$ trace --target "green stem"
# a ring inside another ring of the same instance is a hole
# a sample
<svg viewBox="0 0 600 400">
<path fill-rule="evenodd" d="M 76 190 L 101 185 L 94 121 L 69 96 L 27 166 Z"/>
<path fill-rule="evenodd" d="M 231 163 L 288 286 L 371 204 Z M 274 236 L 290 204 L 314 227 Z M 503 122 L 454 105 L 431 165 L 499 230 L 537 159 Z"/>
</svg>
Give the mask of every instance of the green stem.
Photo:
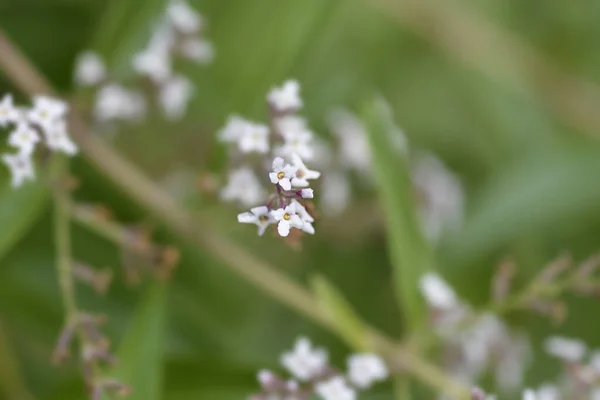
<svg viewBox="0 0 600 400">
<path fill-rule="evenodd" d="M 77 311 L 75 292 L 72 270 L 70 228 L 70 215 L 69 211 L 70 201 L 68 193 L 57 180 L 62 176 L 66 168 L 66 164 L 65 160 L 57 160 L 56 164 L 52 166 L 51 176 L 53 180 L 54 207 L 54 228 L 56 255 L 56 264 L 57 268 L 59 285 L 63 298 L 64 307 L 67 324 L 75 318 Z"/>
<path fill-rule="evenodd" d="M 337 331 L 335 323 L 320 307 L 318 303 L 306 289 L 289 279 L 277 269 L 236 245 L 225 236 L 219 235 L 208 221 L 192 216 L 178 205 L 173 198 L 163 191 L 128 161 L 90 132 L 83 120 L 72 110 L 70 123 L 71 133 L 83 153 L 91 163 L 134 201 L 184 240 L 194 244 L 255 286 L 281 303 L 295 310 L 333 332 Z M 395 354 L 402 362 L 403 370 L 448 396 L 454 399 L 469 399 L 471 390 L 447 376 L 440 370 L 407 349 L 401 347 L 369 327 L 369 332 L 377 345 L 373 349 L 382 354 Z M 55 95 L 55 92 L 29 62 L 0 31 L 0 66 L 4 68 L 8 77 L 26 93 Z M 59 196 L 56 209 L 57 216 L 62 221 L 67 209 Z M 60 224 L 57 230 L 57 237 L 63 237 L 68 230 L 68 225 Z M 67 270 L 70 266 L 61 259 L 61 264 Z M 69 249 L 61 240 L 61 248 Z"/>
</svg>

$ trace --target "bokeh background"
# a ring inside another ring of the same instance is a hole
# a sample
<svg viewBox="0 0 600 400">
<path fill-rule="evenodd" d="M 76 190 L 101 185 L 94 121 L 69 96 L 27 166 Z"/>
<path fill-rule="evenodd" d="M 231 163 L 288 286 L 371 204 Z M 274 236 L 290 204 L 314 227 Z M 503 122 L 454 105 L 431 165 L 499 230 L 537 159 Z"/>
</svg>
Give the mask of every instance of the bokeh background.
<svg viewBox="0 0 600 400">
<path fill-rule="evenodd" d="M 488 301 L 490 280 L 499 260 L 510 254 L 519 264 L 517 284 L 526 282 L 550 260 L 567 250 L 578 260 L 598 251 L 600 232 L 600 126 L 593 117 L 595 85 L 600 85 L 600 2 L 592 1 L 455 0 L 451 1 L 355 0 L 194 0 L 189 2 L 209 20 L 206 36 L 215 44 L 216 59 L 210 66 L 181 65 L 180 69 L 196 83 L 197 94 L 185 119 L 172 125 L 152 116 L 139 126 L 125 127 L 110 139 L 113 145 L 156 180 L 163 182 L 179 170 L 198 176 L 222 172 L 226 163 L 225 150 L 214 137 L 231 112 L 261 121 L 267 117 L 264 97 L 270 88 L 293 76 L 301 82 L 306 115 L 315 131 L 328 141 L 327 114 L 337 106 L 356 110 L 377 91 L 388 100 L 412 147 L 434 152 L 460 177 L 466 192 L 467 213 L 461 229 L 442 240 L 435 250 L 437 267 L 464 299 L 476 305 Z M 167 400 L 238 399 L 256 391 L 256 371 L 265 367 L 277 370 L 278 355 L 303 334 L 329 349 L 333 360 L 341 366 L 349 350 L 337 339 L 256 290 L 199 249 L 186 245 L 158 227 L 156 240 L 180 247 L 183 257 L 164 297 L 147 302 L 152 283 L 130 288 L 121 277 L 121 250 L 75 224 L 73 236 L 74 256 L 96 266 L 113 268 L 118 275 L 108 294 L 100 297 L 85 287 L 77 288 L 81 307 L 109 315 L 106 331 L 117 347 L 131 323 L 157 318 L 138 340 L 148 339 L 141 353 L 150 358 L 138 369 L 156 368 L 161 395 Z M 3 170 L 0 199 L 0 399 L 83 399 L 83 384 L 76 362 L 54 367 L 50 357 L 64 318 L 54 265 L 51 198 L 40 182 L 13 193 Z M 318 272 L 334 282 L 368 322 L 395 337 L 402 333 L 401 311 L 395 304 L 390 283 L 391 268 L 386 248 L 385 217 L 377 206 L 376 191 L 357 191 L 354 215 L 320 218 L 316 236 L 305 238 L 301 252 L 288 247 L 274 237 L 256 238 L 253 229 L 235 223 L 236 209 L 199 194 L 194 178 L 186 189 L 185 206 L 210 215 L 219 230 L 302 283 Z M 0 25 L 65 97 L 81 98 L 71 79 L 76 54 L 92 48 L 104 56 L 113 72 L 127 79 L 131 54 L 147 41 L 152 19 L 164 10 L 163 0 L 1 0 Z M 599 308 L 596 299 L 571 297 L 569 317 L 561 327 L 532 314 L 510 314 L 510 323 L 530 333 L 536 356 L 526 378 L 532 385 L 554 377 L 559 367 L 540 351 L 542 339 L 559 332 L 600 346 Z M 106 204 L 122 222 L 152 225 L 153 220 L 93 169 L 81 156 L 72 163 L 72 172 L 80 182 L 74 199 Z M 363 398 L 392 399 L 391 389 L 384 385 Z M 0 75 L 0 93 L 17 91 L 5 77 Z M 375 221 L 355 229 L 354 219 Z"/>
</svg>

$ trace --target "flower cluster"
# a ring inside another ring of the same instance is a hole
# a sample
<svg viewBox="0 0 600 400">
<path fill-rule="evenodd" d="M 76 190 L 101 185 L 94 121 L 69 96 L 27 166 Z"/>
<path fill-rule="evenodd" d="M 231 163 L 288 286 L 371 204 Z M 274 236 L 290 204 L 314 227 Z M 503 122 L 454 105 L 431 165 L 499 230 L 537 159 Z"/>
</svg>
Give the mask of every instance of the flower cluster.
<svg viewBox="0 0 600 400">
<path fill-rule="evenodd" d="M 12 179 L 12 186 L 16 188 L 21 186 L 26 180 L 35 180 L 35 170 L 33 162 L 33 158 L 36 147 L 42 140 L 48 149 L 70 155 L 77 154 L 77 147 L 70 138 L 67 131 L 66 115 L 68 111 L 68 105 L 60 100 L 45 96 L 34 96 L 32 107 L 18 107 L 14 105 L 12 94 L 6 94 L 0 101 L 0 128 L 10 128 L 8 143 L 11 147 L 18 149 L 16 153 L 4 154 L 1 160 L 10 168 Z"/>
<path fill-rule="evenodd" d="M 462 185 L 456 176 L 433 154 L 420 151 L 409 151 L 408 141 L 401 129 L 391 123 L 387 128 L 390 143 L 400 156 L 409 158 L 412 183 L 416 194 L 418 212 L 424 233 L 431 242 L 436 242 L 444 230 L 454 228 L 461 222 L 464 205 L 464 195 Z M 321 159 L 329 160 L 329 164 L 324 166 L 330 173 L 324 178 L 321 198 L 322 206 L 329 214 L 342 212 L 349 205 L 351 193 L 350 173 L 356 174 L 365 185 L 372 186 L 372 161 L 366 130 L 360 120 L 348 110 L 335 110 L 330 115 L 329 126 L 334 138 L 337 151 L 332 151 L 325 146 L 324 151 L 330 155 Z M 392 113 L 387 105 L 382 103 L 388 114 Z"/>
<path fill-rule="evenodd" d="M 174 120 L 180 119 L 185 113 L 195 91 L 193 83 L 183 75 L 175 73 L 172 66 L 177 57 L 191 60 L 202 65 L 210 63 L 214 57 L 213 45 L 201 36 L 205 25 L 203 18 L 183 0 L 171 0 L 159 21 L 155 24 L 149 41 L 146 47 L 132 57 L 131 64 L 137 76 L 150 81 L 157 97 L 156 101 L 167 119 Z M 104 62 L 99 55 L 91 51 L 84 51 L 77 59 L 75 70 L 75 82 L 82 86 L 94 86 L 98 88 L 95 99 L 94 114 L 97 121 L 103 123 L 115 121 L 133 121 L 141 119 L 145 114 L 148 107 L 146 100 L 141 91 L 128 88 L 110 78 Z"/>
<path fill-rule="evenodd" d="M 221 198 L 227 201 L 236 202 L 245 207 L 253 207 L 248 211 L 238 215 L 238 222 L 258 225 L 258 234 L 262 236 L 269 225 L 276 224 L 280 236 L 289 236 L 292 227 L 314 235 L 314 218 L 308 210 L 304 200 L 315 197 L 309 181 L 320 178 L 320 172 L 308 168 L 302 160 L 312 160 L 315 155 L 314 144 L 314 134 L 309 130 L 305 119 L 295 114 L 304 105 L 299 95 L 300 87 L 296 81 L 291 80 L 286 82 L 280 87 L 275 88 L 266 96 L 271 114 L 270 126 L 253 122 L 237 116 L 230 116 L 226 125 L 218 134 L 219 141 L 231 144 L 233 150 L 230 155 L 234 163 L 258 153 L 260 160 L 267 156 L 272 162 L 270 172 L 264 171 L 275 190 L 265 201 L 265 190 L 262 186 L 253 169 L 246 165 L 236 167 L 230 172 L 228 184 L 221 190 Z M 263 169 L 264 164 L 256 166 Z"/>
<path fill-rule="evenodd" d="M 504 391 L 513 391 L 521 387 L 525 370 L 529 363 L 531 352 L 529 342 L 525 336 L 518 334 L 513 334 L 502 320 L 492 313 L 486 313 L 478 314 L 472 311 L 470 307 L 460 301 L 451 287 L 439 276 L 431 272 L 421 278 L 420 289 L 431 310 L 433 327 L 443 343 L 443 363 L 451 374 L 458 380 L 471 385 L 481 378 L 485 372 L 490 371 L 494 373 L 498 386 Z"/>
<path fill-rule="evenodd" d="M 281 363 L 286 370 L 293 375 L 293 379 L 285 380 L 269 370 L 261 370 L 258 374 L 258 380 L 262 388 L 262 393 L 252 396 L 252 400 L 280 399 L 287 400 L 306 400 L 315 394 L 325 400 L 356 400 L 358 390 L 368 389 L 375 383 L 386 380 L 389 374 L 386 366 L 382 359 L 376 355 L 367 353 L 351 355 L 348 359 L 347 366 L 348 370 L 345 375 L 337 371 L 328 364 L 328 356 L 326 350 L 314 348 L 308 339 L 299 337 L 292 351 L 284 353 L 281 357 Z"/>
</svg>

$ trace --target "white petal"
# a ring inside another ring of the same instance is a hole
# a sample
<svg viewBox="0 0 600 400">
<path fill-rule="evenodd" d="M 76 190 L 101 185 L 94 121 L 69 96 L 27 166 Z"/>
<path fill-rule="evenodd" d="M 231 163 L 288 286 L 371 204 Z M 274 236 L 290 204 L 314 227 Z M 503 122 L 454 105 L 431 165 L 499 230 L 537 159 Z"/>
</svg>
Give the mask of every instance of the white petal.
<svg viewBox="0 0 600 400">
<path fill-rule="evenodd" d="M 316 234 L 313 226 L 312 223 L 308 222 L 304 222 L 302 228 L 303 231 L 308 233 L 312 235 Z"/>
<path fill-rule="evenodd" d="M 272 217 L 277 221 L 281 221 L 283 218 L 284 213 L 285 215 L 285 210 L 281 208 L 280 208 L 276 210 L 272 210 L 271 213 Z"/>
<path fill-rule="evenodd" d="M 291 182 L 289 178 L 285 178 L 285 176 L 283 179 L 279 180 L 279 185 L 285 190 L 291 190 Z"/>
<path fill-rule="evenodd" d="M 292 215 L 289 221 L 289 224 L 293 227 L 300 229 L 304 226 L 304 223 L 298 215 Z"/>
<path fill-rule="evenodd" d="M 257 219 L 256 215 L 250 212 L 246 212 L 244 213 L 238 214 L 238 222 L 243 223 L 256 223 Z"/>
<path fill-rule="evenodd" d="M 276 184 L 280 181 L 279 180 L 276 172 L 273 172 L 269 173 L 269 176 L 271 183 Z"/>
<path fill-rule="evenodd" d="M 313 189 L 309 188 L 305 189 L 302 189 L 301 192 L 301 197 L 305 199 L 310 199 L 314 198 L 314 193 Z"/>
<path fill-rule="evenodd" d="M 284 162 L 283 158 L 279 157 L 276 157 L 273 162 L 272 166 L 273 170 L 282 170 L 285 162 Z"/>
<path fill-rule="evenodd" d="M 258 206 L 260 207 L 255 207 L 251 209 L 251 212 L 255 215 L 259 216 L 260 215 L 264 215 L 268 214 L 269 210 L 267 206 Z"/>
<path fill-rule="evenodd" d="M 290 225 L 288 221 L 282 219 L 282 220 L 279 221 L 278 228 L 278 233 L 281 235 L 279 236 L 285 237 L 289 235 L 290 229 Z"/>
</svg>

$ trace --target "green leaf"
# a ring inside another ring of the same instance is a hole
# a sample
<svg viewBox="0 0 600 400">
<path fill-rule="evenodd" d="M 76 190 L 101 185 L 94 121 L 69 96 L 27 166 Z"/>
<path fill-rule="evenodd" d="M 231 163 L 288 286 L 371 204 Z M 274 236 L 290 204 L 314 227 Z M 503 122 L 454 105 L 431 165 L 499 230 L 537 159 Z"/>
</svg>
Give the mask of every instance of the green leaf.
<svg viewBox="0 0 600 400">
<path fill-rule="evenodd" d="M 4 182 L 6 186 L 2 191 L 0 198 L 0 220 L 2 223 L 0 226 L 0 259 L 27 233 L 32 226 L 40 217 L 45 209 L 49 198 L 49 194 L 46 186 L 40 182 L 29 183 L 18 189 L 13 189 Z"/>
<path fill-rule="evenodd" d="M 377 182 L 378 193 L 387 225 L 388 247 L 393 269 L 393 283 L 396 297 L 403 312 L 407 329 L 414 330 L 419 324 L 425 314 L 424 302 L 418 290 L 418 281 L 425 272 L 433 268 L 432 254 L 423 235 L 416 216 L 407 161 L 392 136 L 393 122 L 389 111 L 383 99 L 374 99 L 366 104 L 363 110 L 372 153 L 372 161 Z"/>
<path fill-rule="evenodd" d="M 322 309 L 331 319 L 338 334 L 351 346 L 358 351 L 368 350 L 369 345 L 368 341 L 369 337 L 366 325 L 345 299 L 338 289 L 331 284 L 323 276 L 316 276 L 313 280 L 313 290 L 319 304 Z"/>
<path fill-rule="evenodd" d="M 120 344 L 117 353 L 118 363 L 109 375 L 132 387 L 132 393 L 127 399 L 132 400 L 158 400 L 162 398 L 163 384 L 163 359 L 165 348 L 165 339 L 167 291 L 167 283 L 158 281 L 152 283 L 147 289 L 145 296 L 135 314 L 130 326 Z"/>
</svg>

